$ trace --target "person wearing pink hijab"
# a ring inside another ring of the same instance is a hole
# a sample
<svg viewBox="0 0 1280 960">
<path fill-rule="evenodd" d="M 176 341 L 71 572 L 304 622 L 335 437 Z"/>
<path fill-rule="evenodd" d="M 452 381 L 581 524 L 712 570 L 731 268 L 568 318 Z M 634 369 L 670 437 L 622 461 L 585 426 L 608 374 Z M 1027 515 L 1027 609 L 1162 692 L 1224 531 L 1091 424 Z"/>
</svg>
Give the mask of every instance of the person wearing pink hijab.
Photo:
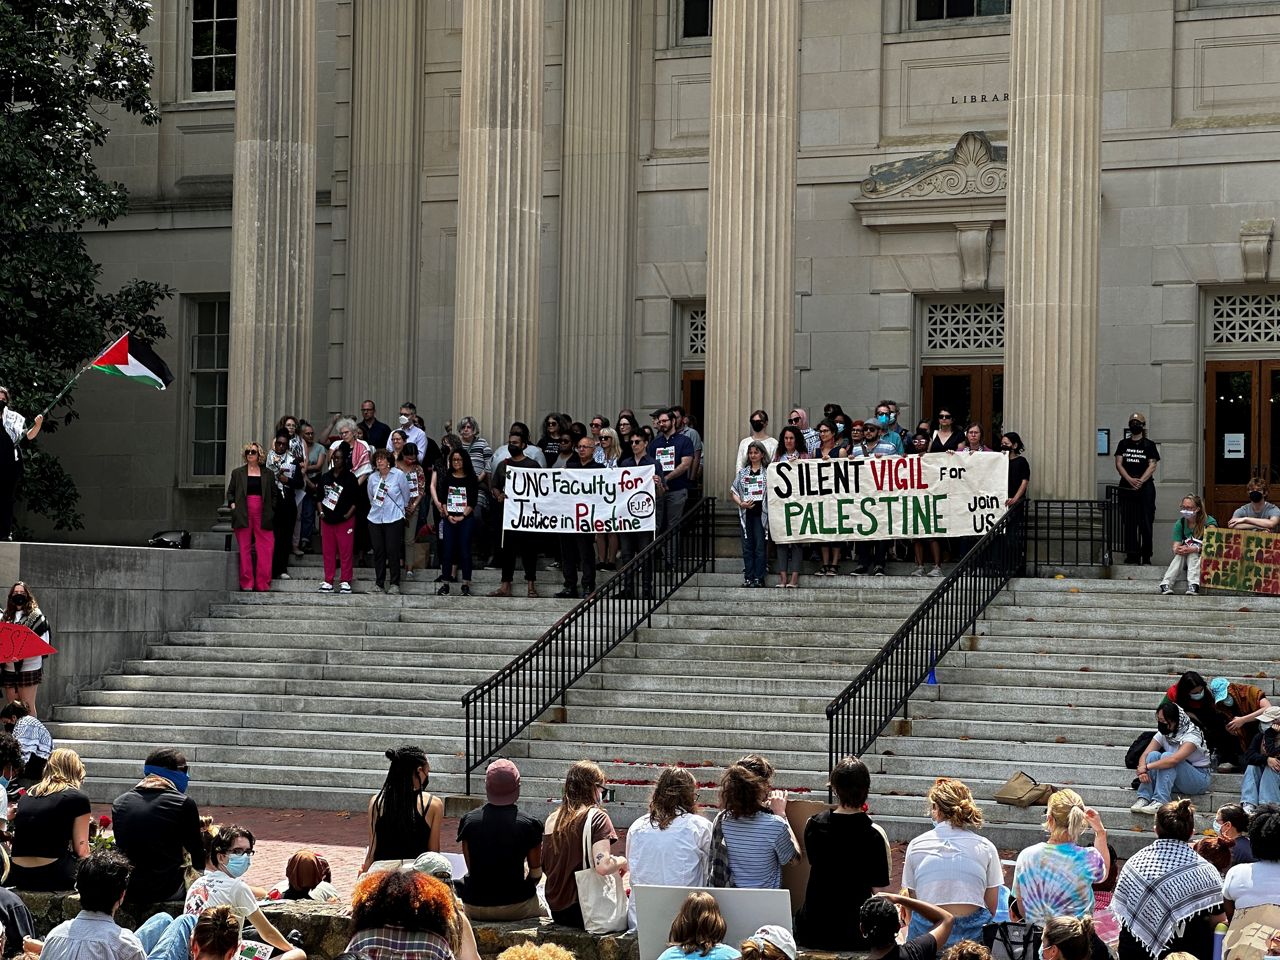
<svg viewBox="0 0 1280 960">
<path fill-rule="evenodd" d="M 807 412 L 804 408 L 796 407 L 791 410 L 788 416 L 788 425 L 797 427 L 803 434 L 808 450 L 810 454 L 819 448 L 820 442 L 817 432 L 810 428 Z"/>
</svg>

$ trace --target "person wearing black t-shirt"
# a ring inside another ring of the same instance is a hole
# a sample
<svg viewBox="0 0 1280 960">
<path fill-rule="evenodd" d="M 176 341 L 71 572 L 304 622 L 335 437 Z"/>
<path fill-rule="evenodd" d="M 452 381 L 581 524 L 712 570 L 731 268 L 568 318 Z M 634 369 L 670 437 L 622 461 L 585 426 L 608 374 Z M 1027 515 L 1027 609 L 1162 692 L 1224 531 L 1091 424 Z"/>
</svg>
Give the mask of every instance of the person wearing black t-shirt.
<svg viewBox="0 0 1280 960">
<path fill-rule="evenodd" d="M 830 774 L 830 785 L 838 801 L 837 808 L 810 817 L 804 831 L 805 856 L 811 867 L 804 903 L 795 918 L 796 941 L 806 947 L 837 951 L 864 950 L 867 946 L 859 927 L 858 911 L 876 889 L 890 884 L 891 853 L 886 834 L 864 811 L 871 778 L 866 766 L 856 758 L 846 757 L 837 764 Z"/>
<path fill-rule="evenodd" d="M 476 920 L 514 920 L 546 916 L 535 891 L 542 875 L 541 862 L 542 822 L 516 808 L 520 789 L 520 772 L 511 760 L 499 759 L 488 765 L 485 782 L 487 804 L 465 815 L 459 823 L 458 836 L 469 873 L 459 885 L 459 895 L 470 918 Z"/>
<path fill-rule="evenodd" d="M 1153 551 L 1153 525 L 1155 512 L 1156 494 L 1153 476 L 1160 458 L 1157 445 L 1148 438 L 1146 431 L 1146 416 L 1135 411 L 1128 420 L 1129 436 L 1117 444 L 1115 456 L 1116 468 L 1120 478 L 1120 500 L 1125 532 L 1126 563 L 1150 565 Z"/>
<path fill-rule="evenodd" d="M 80 788 L 86 774 L 77 753 L 68 749 L 56 749 L 51 755 L 41 781 L 19 799 L 13 825 L 12 863 L 8 883 L 19 890 L 36 891 L 61 891 L 73 889 L 80 860 L 90 853 L 88 834 L 91 810 L 89 798 Z"/>
<path fill-rule="evenodd" d="M 953 915 L 939 907 L 913 898 L 886 893 L 880 893 L 863 903 L 859 915 L 861 931 L 867 945 L 868 956 L 873 960 L 934 960 L 949 938 L 953 922 Z M 901 926 L 899 904 L 922 917 L 933 926 L 928 932 L 900 943 L 897 939 Z"/>
</svg>

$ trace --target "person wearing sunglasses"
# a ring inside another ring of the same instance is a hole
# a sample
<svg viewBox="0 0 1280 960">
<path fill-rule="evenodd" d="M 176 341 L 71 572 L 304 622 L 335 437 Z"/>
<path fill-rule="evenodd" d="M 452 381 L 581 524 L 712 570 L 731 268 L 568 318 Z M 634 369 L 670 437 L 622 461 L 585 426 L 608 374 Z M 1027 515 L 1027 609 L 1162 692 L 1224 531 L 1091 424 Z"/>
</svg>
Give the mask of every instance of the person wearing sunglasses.
<svg viewBox="0 0 1280 960">
<path fill-rule="evenodd" d="M 933 453 L 951 452 L 957 450 L 965 441 L 964 434 L 955 429 L 955 420 L 950 410 L 946 408 L 940 408 L 936 417 L 936 427 L 933 432 L 928 452 Z"/>
<path fill-rule="evenodd" d="M 817 431 L 809 426 L 808 412 L 803 408 L 797 407 L 790 411 L 788 417 L 788 425 L 797 428 L 801 433 L 804 440 L 807 452 L 811 454 L 817 450 L 820 444 L 820 440 Z"/>
<path fill-rule="evenodd" d="M 231 512 L 233 530 L 239 547 L 239 590 L 266 592 L 270 587 L 274 547 L 274 516 L 280 496 L 278 487 L 266 466 L 264 451 L 257 442 L 245 444 L 242 452 L 244 464 L 232 471 L 227 490 L 227 502 Z"/>
</svg>

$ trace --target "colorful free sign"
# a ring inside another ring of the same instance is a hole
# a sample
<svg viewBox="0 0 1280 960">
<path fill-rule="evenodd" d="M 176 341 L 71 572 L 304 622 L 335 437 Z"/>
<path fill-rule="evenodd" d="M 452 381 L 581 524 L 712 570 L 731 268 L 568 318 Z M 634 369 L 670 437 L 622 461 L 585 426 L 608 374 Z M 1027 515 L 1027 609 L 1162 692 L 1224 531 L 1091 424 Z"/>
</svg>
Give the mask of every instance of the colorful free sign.
<svg viewBox="0 0 1280 960">
<path fill-rule="evenodd" d="M 1206 527 L 1201 554 L 1201 586 L 1270 595 L 1280 595 L 1280 534 L 1253 529 L 1234 529 L 1223 527 Z"/>
<path fill-rule="evenodd" d="M 992 528 L 1005 511 L 1008 483 L 1008 460 L 1002 453 L 934 454 L 826 460 L 810 459 L 774 463 L 769 466 L 766 496 L 770 538 L 781 543 L 916 538 L 978 536 Z"/>
</svg>

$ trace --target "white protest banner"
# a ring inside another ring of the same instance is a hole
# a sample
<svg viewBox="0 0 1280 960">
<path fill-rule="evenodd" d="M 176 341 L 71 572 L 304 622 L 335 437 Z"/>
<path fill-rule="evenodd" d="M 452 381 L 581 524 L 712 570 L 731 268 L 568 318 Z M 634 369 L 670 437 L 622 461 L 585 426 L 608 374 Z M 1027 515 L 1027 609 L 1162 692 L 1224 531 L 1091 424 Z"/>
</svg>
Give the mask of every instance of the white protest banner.
<svg viewBox="0 0 1280 960">
<path fill-rule="evenodd" d="M 655 531 L 655 467 L 649 466 L 593 469 L 514 469 L 507 473 L 503 521 L 503 530 L 551 533 L 637 533 Z"/>
<path fill-rule="evenodd" d="M 780 543 L 973 536 L 986 533 L 1004 513 L 1007 496 L 1008 459 L 999 452 L 872 457 L 863 459 L 806 459 L 773 463 L 768 467 L 767 501 L 769 537 Z"/>
</svg>

